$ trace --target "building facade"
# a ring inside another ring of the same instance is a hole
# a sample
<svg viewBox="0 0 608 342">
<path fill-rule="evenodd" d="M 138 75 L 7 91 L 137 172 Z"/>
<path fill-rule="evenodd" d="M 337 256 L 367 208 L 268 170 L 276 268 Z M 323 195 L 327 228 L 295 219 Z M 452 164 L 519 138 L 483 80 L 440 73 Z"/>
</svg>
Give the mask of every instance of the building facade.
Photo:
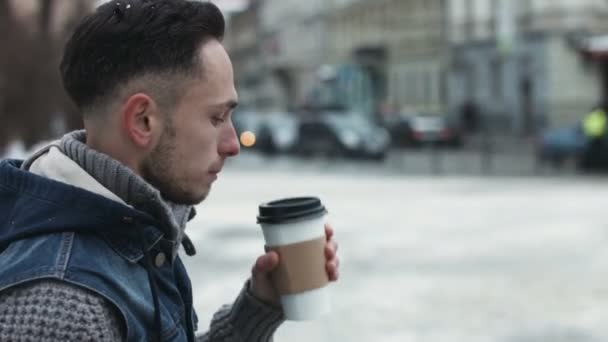
<svg viewBox="0 0 608 342">
<path fill-rule="evenodd" d="M 533 134 L 544 127 L 565 124 L 577 120 L 601 100 L 603 96 L 596 67 L 583 59 L 576 43 L 580 37 L 607 31 L 608 5 L 605 1 L 591 0 L 554 1 L 550 0 L 451 0 L 449 4 L 447 17 L 450 47 L 448 56 L 450 68 L 447 84 L 448 90 L 447 105 L 455 114 L 468 103 L 474 103 L 489 125 L 517 134 Z"/>
<path fill-rule="evenodd" d="M 366 66 L 371 71 L 377 93 L 378 105 L 388 104 L 394 109 L 400 111 L 410 108 L 425 111 L 442 111 L 442 77 L 445 67 L 443 50 L 445 46 L 444 2 L 440 0 L 385 0 L 363 1 L 350 1 L 335 1 L 330 17 L 331 59 L 334 63 L 349 61 Z"/>
<path fill-rule="evenodd" d="M 289 108 L 305 101 L 311 88 L 317 80 L 319 71 L 324 65 L 341 66 L 351 64 L 361 65 L 367 69 L 372 77 L 378 105 L 389 102 L 396 109 L 408 107 L 436 111 L 442 109 L 442 76 L 445 72 L 445 61 L 441 52 L 445 43 L 441 0 L 321 0 L 301 1 L 295 0 L 262 0 L 247 10 L 232 17 L 229 32 L 229 47 L 236 65 L 237 74 L 245 68 L 240 65 L 249 64 L 246 74 L 257 74 L 256 82 L 249 82 L 247 87 L 238 86 L 242 92 L 256 94 L 258 107 L 267 104 L 272 107 Z M 231 38 L 237 35 L 250 37 L 237 43 Z M 256 12 L 257 24 L 242 18 L 251 16 Z M 257 52 L 253 53 L 253 45 L 257 46 Z M 250 62 L 241 61 L 242 57 Z M 252 89 L 251 93 L 244 88 Z"/>
<path fill-rule="evenodd" d="M 224 43 L 230 55 L 232 61 L 234 72 L 235 82 L 239 96 L 239 100 L 243 107 L 257 107 L 258 95 L 258 91 L 262 76 L 261 67 L 259 36 L 259 2 L 251 2 L 247 8 L 230 16 L 229 24 L 229 28 L 224 39 Z"/>
<path fill-rule="evenodd" d="M 312 0 L 258 0 L 247 12 L 255 11 L 255 18 L 242 13 L 234 17 L 230 30 L 240 31 L 241 41 L 231 46 L 231 53 L 236 56 L 237 74 L 242 70 L 251 82 L 238 81 L 248 86 L 258 103 L 286 109 L 305 100 L 321 66 L 357 64 L 367 69 L 371 76 L 378 109 L 385 104 L 397 111 L 415 110 L 442 113 L 459 118 L 464 106 L 472 103 L 489 124 L 511 133 L 531 134 L 548 125 L 560 125 L 575 120 L 607 96 L 602 88 L 597 66 L 582 56 L 578 42 L 588 36 L 608 32 L 608 3 L 604 0 Z"/>
<path fill-rule="evenodd" d="M 268 103 L 277 103 L 278 107 L 290 108 L 304 101 L 320 66 L 327 62 L 327 23 L 326 18 L 328 2 L 323 0 L 311 0 L 307 1 L 291 0 L 264 0 L 260 9 L 262 50 L 260 55 L 263 62 L 263 70 L 267 76 L 263 88 L 269 98 L 272 93 L 273 99 Z"/>
</svg>

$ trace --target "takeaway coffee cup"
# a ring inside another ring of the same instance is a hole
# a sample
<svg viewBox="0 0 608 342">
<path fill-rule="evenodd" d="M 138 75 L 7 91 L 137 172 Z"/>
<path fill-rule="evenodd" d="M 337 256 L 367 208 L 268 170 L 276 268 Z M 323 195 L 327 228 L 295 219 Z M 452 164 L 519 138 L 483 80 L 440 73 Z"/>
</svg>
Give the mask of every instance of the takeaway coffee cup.
<svg viewBox="0 0 608 342">
<path fill-rule="evenodd" d="M 315 197 L 300 197 L 277 200 L 259 205 L 258 223 L 261 225 L 266 245 L 269 249 L 277 251 L 280 260 L 279 265 L 272 275 L 272 280 L 281 297 L 281 301 L 286 319 L 294 321 L 312 320 L 330 312 L 329 294 L 327 286 L 329 281 L 325 266 L 326 262 L 324 250 L 326 243 L 324 224 L 327 211 L 319 199 Z"/>
</svg>

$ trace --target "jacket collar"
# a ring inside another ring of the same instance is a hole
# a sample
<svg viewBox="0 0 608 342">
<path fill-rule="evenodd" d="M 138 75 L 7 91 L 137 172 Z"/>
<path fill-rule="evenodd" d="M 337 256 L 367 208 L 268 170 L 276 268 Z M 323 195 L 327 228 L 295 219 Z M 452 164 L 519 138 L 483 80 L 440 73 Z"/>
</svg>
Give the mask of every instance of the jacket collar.
<svg viewBox="0 0 608 342">
<path fill-rule="evenodd" d="M 54 141 L 33 154 L 33 155 L 23 162 L 21 169 L 29 171 L 37 175 L 77 187 L 104 197 L 108 199 L 129 207 L 133 208 L 122 199 L 107 188 L 82 168 L 74 161 L 61 151 L 60 141 Z M 138 248 L 128 248 L 122 243 L 122 239 L 112 239 L 115 250 L 129 260 L 140 259 L 140 254 L 134 255 L 128 251 Z M 180 240 L 188 256 L 196 255 L 196 250 L 193 243 L 184 232 L 183 236 Z M 168 240 L 164 245 L 172 245 L 174 248 L 166 253 L 175 257 L 179 246 L 176 242 Z M 188 221 L 190 221 L 196 214 L 194 207 L 190 207 Z M 161 234 L 154 234 L 155 245 L 161 238 Z M 160 227 L 160 223 L 155 227 Z"/>
<path fill-rule="evenodd" d="M 12 216 L 0 215 L 0 245 L 29 237 L 71 231 L 79 233 L 100 235 L 116 253 L 130 262 L 137 262 L 144 256 L 143 247 L 147 251 L 156 247 L 164 249 L 168 246 L 163 234 L 158 228 L 159 224 L 157 220 L 148 214 L 90 191 L 32 173 L 21 169 L 23 161 L 11 160 L 0 161 L 0 213 L 19 213 Z"/>
<path fill-rule="evenodd" d="M 122 204 L 127 205 L 123 200 L 101 184 L 84 170 L 74 161 L 61 152 L 56 142 L 45 147 L 24 162 L 22 168 L 35 174 L 74 186 L 97 194 Z"/>
</svg>

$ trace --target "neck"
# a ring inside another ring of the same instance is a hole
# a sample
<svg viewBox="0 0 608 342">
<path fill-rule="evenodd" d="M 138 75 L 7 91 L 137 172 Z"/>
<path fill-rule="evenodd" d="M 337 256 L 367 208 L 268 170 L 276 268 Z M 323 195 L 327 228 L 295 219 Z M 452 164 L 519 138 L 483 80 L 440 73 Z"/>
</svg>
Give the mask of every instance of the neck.
<svg viewBox="0 0 608 342">
<path fill-rule="evenodd" d="M 142 174 L 139 160 L 131 156 L 136 155 L 124 142 L 123 138 L 113 133 L 118 130 L 112 129 L 104 129 L 105 132 L 110 132 L 105 134 L 98 129 L 92 129 L 87 127 L 86 145 L 92 149 L 107 155 L 112 158 L 118 161 L 129 168 L 137 175 L 141 177 Z"/>
<path fill-rule="evenodd" d="M 69 133 L 63 137 L 60 144 L 62 152 L 77 163 L 80 167 L 94 178 L 102 185 L 115 194 L 125 202 L 137 209 L 148 213 L 158 218 L 163 224 L 167 238 L 178 243 L 182 240 L 186 223 L 191 210 L 191 206 L 178 205 L 162 198 L 160 192 L 134 173 L 132 169 L 105 152 L 97 150 L 87 143 L 91 140 L 91 144 L 95 144 L 96 139 L 89 139 L 88 134 L 83 131 Z"/>
</svg>

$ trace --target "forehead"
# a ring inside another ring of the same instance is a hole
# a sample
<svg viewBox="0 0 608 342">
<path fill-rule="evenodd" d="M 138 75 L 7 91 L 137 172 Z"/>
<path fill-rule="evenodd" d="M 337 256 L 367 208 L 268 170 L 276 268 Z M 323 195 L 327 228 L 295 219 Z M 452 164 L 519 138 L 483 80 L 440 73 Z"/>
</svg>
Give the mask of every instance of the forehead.
<svg viewBox="0 0 608 342">
<path fill-rule="evenodd" d="M 202 68 L 202 76 L 197 83 L 197 88 L 205 93 L 206 97 L 215 97 L 215 100 L 223 101 L 236 98 L 236 92 L 234 88 L 234 82 L 232 64 L 228 55 L 221 43 L 216 40 L 210 40 L 203 45 L 199 51 L 199 56 Z"/>
<path fill-rule="evenodd" d="M 203 78 L 207 78 L 212 80 L 218 77 L 223 78 L 228 78 L 232 79 L 232 64 L 228 55 L 222 44 L 216 40 L 211 40 L 202 45 L 202 46 L 199 50 L 199 60 L 202 66 Z"/>
</svg>

